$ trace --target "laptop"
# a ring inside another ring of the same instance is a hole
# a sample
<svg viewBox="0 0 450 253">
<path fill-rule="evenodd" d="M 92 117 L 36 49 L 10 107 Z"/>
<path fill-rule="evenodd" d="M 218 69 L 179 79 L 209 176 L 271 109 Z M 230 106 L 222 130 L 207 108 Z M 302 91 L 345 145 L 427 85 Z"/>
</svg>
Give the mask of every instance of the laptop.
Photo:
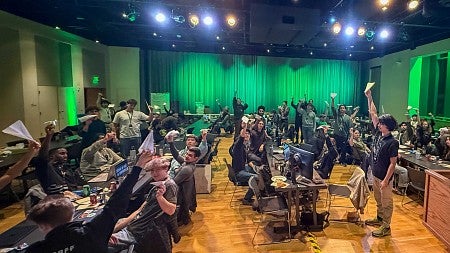
<svg viewBox="0 0 450 253">
<path fill-rule="evenodd" d="M 119 161 L 111 165 L 108 172 L 101 173 L 95 177 L 88 181 L 88 183 L 106 182 L 113 178 L 119 179 L 117 178 L 124 176 L 128 173 L 128 163 L 126 159 L 125 160 Z"/>
</svg>

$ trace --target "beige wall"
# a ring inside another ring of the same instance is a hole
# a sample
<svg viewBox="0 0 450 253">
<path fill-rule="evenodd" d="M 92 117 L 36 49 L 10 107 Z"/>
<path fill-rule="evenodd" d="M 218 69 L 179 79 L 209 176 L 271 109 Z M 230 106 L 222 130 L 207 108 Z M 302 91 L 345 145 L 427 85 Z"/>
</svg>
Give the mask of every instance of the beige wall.
<svg viewBox="0 0 450 253">
<path fill-rule="evenodd" d="M 363 75 L 369 77 L 370 67 L 381 66 L 380 102 L 380 105 L 375 105 L 380 109 L 382 104 L 386 112 L 394 115 L 399 121 L 403 121 L 405 118 L 404 114 L 406 110 L 408 99 L 410 62 L 411 58 L 419 56 L 434 54 L 450 51 L 450 39 L 448 39 L 420 46 L 413 50 L 407 50 L 395 53 L 379 58 L 372 59 L 363 63 Z"/>
<path fill-rule="evenodd" d="M 38 138 L 42 135 L 43 126 L 39 118 L 39 106 L 36 64 L 35 41 L 35 34 L 56 41 L 71 44 L 73 84 L 76 100 L 77 112 L 80 113 L 84 112 L 84 94 L 82 54 L 82 49 L 88 49 L 105 55 L 105 61 L 107 61 L 108 47 L 63 31 L 59 30 L 17 17 L 6 12 L 0 11 L 0 29 L 6 29 L 13 32 L 2 33 L 0 41 L 0 61 L 1 76 L 2 100 L 4 106 L 0 106 L 0 128 L 2 129 L 14 121 L 19 119 L 23 121 L 33 137 Z M 0 146 L 6 142 L 18 138 L 1 133 L 0 136 Z M 58 102 L 57 98 L 49 98 L 54 106 L 58 108 Z M 106 69 L 106 86 L 108 86 L 109 78 L 108 79 L 109 71 Z"/>
</svg>

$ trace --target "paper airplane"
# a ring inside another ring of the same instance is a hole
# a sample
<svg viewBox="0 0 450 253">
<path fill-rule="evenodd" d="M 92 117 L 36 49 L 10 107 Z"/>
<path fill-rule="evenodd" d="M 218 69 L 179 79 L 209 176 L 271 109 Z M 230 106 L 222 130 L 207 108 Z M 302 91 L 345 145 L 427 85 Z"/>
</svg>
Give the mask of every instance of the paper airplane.
<svg viewBox="0 0 450 253">
<path fill-rule="evenodd" d="M 154 153 L 154 145 L 153 130 L 150 130 L 150 131 L 146 138 L 138 149 L 139 153 L 142 153 L 144 151 L 148 151 L 152 153 Z"/>
<path fill-rule="evenodd" d="M 245 116 L 243 116 L 242 119 L 243 122 L 247 124 L 249 122 L 249 118 Z"/>
<path fill-rule="evenodd" d="M 375 84 L 375 82 L 368 82 L 364 91 L 364 93 L 365 93 L 372 88 Z"/>
<path fill-rule="evenodd" d="M 408 106 L 407 109 L 408 111 L 412 109 L 412 106 Z"/>
<path fill-rule="evenodd" d="M 115 104 L 110 104 L 109 103 L 108 108 L 114 108 L 115 106 Z"/>
<path fill-rule="evenodd" d="M 77 119 L 81 122 L 79 123 L 83 123 L 87 121 L 96 117 L 98 116 L 96 115 L 86 115 L 84 116 L 83 116 Z"/>
<path fill-rule="evenodd" d="M 18 120 L 3 130 L 1 131 L 6 134 L 7 134 L 21 138 L 32 141 L 34 141 L 33 137 L 31 135 L 21 120 Z"/>
<path fill-rule="evenodd" d="M 168 132 L 167 135 L 172 136 L 173 136 L 174 139 L 178 137 L 180 133 L 176 130 L 172 130 Z"/>
<path fill-rule="evenodd" d="M 164 185 L 165 181 L 156 181 L 154 182 L 149 183 L 153 185 L 155 185 L 153 186 L 159 187 L 163 185 Z"/>
<path fill-rule="evenodd" d="M 47 121 L 43 123 L 45 126 L 50 125 L 56 126 L 57 122 L 56 118 L 55 120 L 51 121 Z"/>
<path fill-rule="evenodd" d="M 331 98 L 335 98 L 337 95 L 337 93 L 331 93 L 330 96 Z"/>
</svg>

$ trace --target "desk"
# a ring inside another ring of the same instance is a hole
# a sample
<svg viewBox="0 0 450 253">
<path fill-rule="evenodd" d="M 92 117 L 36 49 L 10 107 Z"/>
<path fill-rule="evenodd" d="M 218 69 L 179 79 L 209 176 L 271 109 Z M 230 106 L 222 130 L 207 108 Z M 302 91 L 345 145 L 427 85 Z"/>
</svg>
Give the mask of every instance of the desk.
<svg viewBox="0 0 450 253">
<path fill-rule="evenodd" d="M 422 156 L 418 160 L 415 155 L 416 154 L 410 154 L 409 151 L 401 150 L 399 150 L 399 154 L 401 154 L 400 160 L 400 164 L 405 166 L 403 167 L 417 167 L 418 169 L 445 170 L 450 170 L 450 163 L 446 161 L 437 161 L 431 162 L 433 161 L 428 161 L 426 157 Z"/>
<path fill-rule="evenodd" d="M 300 221 L 301 214 L 300 207 L 300 194 L 307 192 L 312 192 L 312 205 L 313 225 L 308 227 L 311 231 L 321 231 L 324 227 L 320 224 L 318 224 L 316 205 L 317 203 L 318 191 L 321 189 L 327 189 L 327 185 L 325 183 L 321 184 L 316 184 L 312 183 L 307 185 L 303 184 L 292 184 L 290 181 L 288 186 L 279 188 L 280 187 L 275 187 L 276 192 L 284 192 L 288 194 L 288 206 L 291 207 L 292 205 L 292 194 L 294 194 L 295 210 L 295 216 L 296 226 L 292 226 L 293 230 L 294 229 L 300 230 L 305 228 L 306 226 L 302 225 Z"/>
</svg>

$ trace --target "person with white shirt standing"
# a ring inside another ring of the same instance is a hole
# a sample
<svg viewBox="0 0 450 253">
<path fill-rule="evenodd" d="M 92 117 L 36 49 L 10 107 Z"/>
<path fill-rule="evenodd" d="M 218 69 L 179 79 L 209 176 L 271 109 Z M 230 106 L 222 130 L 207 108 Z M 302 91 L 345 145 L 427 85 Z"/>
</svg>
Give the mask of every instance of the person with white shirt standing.
<svg viewBox="0 0 450 253">
<path fill-rule="evenodd" d="M 153 117 L 152 109 L 150 106 L 149 109 L 150 115 L 146 115 L 145 113 L 139 111 L 133 110 L 137 104 L 137 102 L 134 98 L 127 101 L 127 105 L 126 109 L 121 111 L 117 112 L 113 120 L 114 128 L 118 137 L 119 135 L 120 147 L 120 152 L 123 157 L 127 157 L 130 155 L 130 151 L 133 146 L 136 150 L 141 144 L 141 138 L 140 127 L 141 121 L 151 121 Z"/>
</svg>

